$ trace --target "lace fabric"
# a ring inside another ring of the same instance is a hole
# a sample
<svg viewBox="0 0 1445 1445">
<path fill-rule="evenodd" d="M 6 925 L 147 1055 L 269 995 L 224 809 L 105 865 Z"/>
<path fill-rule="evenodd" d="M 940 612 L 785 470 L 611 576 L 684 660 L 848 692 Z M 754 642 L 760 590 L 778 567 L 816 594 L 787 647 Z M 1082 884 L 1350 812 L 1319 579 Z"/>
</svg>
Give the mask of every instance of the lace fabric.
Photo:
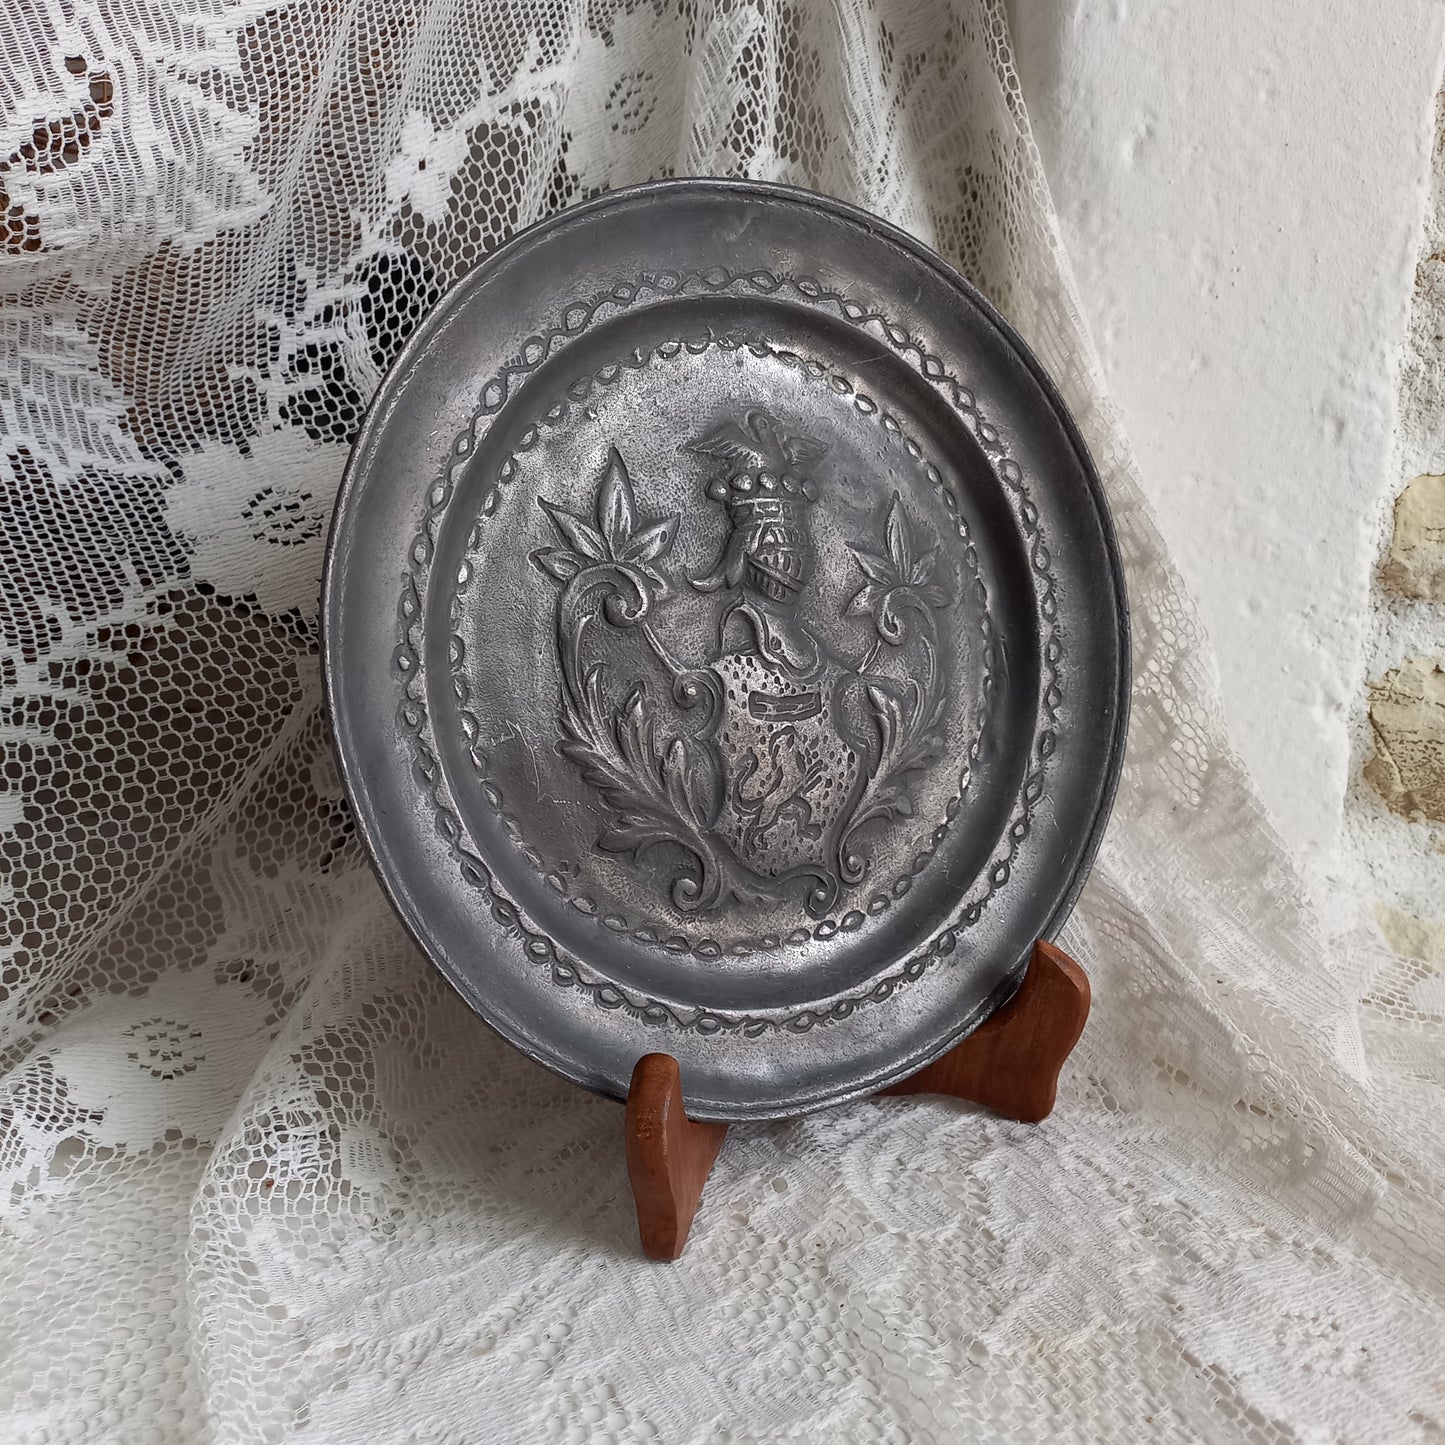
<svg viewBox="0 0 1445 1445">
<path fill-rule="evenodd" d="M 0 1415 L 9 1441 L 948 1441 L 962 1439 L 1424 1441 L 1445 1426 L 1440 1360 L 1445 1194 L 1439 977 L 1363 937 L 1329 945 L 1223 734 L 1207 651 L 1098 377 L 995 0 L 806 0 L 488 5 L 476 0 L 74 0 L 0 15 L 0 468 L 3 956 L 0 960 L 0 1289 L 11 1342 L 0 1365 Z M 1049 1122 L 1027 1128 L 940 1101 L 873 1101 L 797 1121 L 733 1129 L 682 1264 L 664 1270 L 638 1257 L 615 1108 L 531 1066 L 472 1017 L 402 935 L 361 857 L 331 758 L 317 675 L 317 595 L 327 516 L 364 405 L 416 320 L 462 272 L 519 226 L 580 198 L 657 175 L 740 174 L 813 186 L 879 211 L 935 246 L 1000 306 L 1049 366 L 1085 432 L 1111 497 L 1132 592 L 1135 678 L 1128 764 L 1099 865 L 1062 940 L 1092 976 L 1096 1007 Z"/>
</svg>

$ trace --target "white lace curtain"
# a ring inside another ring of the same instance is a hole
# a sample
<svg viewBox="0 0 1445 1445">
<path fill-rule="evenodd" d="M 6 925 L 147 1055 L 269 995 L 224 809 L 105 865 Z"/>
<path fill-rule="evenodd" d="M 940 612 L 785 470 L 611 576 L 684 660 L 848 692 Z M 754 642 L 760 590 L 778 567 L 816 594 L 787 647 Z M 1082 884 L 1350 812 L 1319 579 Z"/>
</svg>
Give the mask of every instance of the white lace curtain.
<svg viewBox="0 0 1445 1445">
<path fill-rule="evenodd" d="M 1442 1427 L 1442 1001 L 1437 977 L 1362 942 L 1327 950 L 1221 732 L 1206 653 L 1093 364 L 994 0 L 591 0 L 33 0 L 0 13 L 0 884 L 0 1295 L 10 1344 L 0 1360 L 0 1433 L 9 1441 L 492 1441 L 1424 1440 Z M 384 369 L 420 315 L 471 264 L 520 225 L 581 197 L 654 175 L 745 174 L 828 190 L 892 218 L 937 248 L 997 302 L 1055 373 L 1106 478 L 1127 562 L 1137 648 L 1129 761 L 1109 839 L 1065 940 L 1094 978 L 1096 1008 L 1051 1122 L 1026 1129 L 945 1102 L 871 1102 L 800 1121 L 733 1130 L 683 1264 L 664 1270 L 638 1257 L 616 1110 L 528 1065 L 471 1017 L 402 937 L 361 858 L 330 756 L 316 669 L 317 590 L 325 527 L 349 440 Z"/>
</svg>

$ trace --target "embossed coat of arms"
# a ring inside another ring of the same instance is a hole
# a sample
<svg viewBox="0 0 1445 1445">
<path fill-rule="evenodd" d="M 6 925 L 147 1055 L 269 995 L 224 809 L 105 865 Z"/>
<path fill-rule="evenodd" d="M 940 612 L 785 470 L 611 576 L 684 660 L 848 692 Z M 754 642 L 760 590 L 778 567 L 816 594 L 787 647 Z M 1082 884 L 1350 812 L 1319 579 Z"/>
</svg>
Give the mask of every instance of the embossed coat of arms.
<svg viewBox="0 0 1445 1445">
<path fill-rule="evenodd" d="M 841 614 L 855 626 L 856 655 L 846 655 L 809 621 L 820 563 L 809 517 L 823 498 L 825 445 L 759 406 L 727 418 L 684 448 L 699 469 L 699 497 L 724 509 L 728 526 L 721 553 L 704 575 L 678 577 L 669 565 L 685 515 L 649 515 L 644 484 L 633 481 L 623 456 L 612 448 L 597 480 L 593 516 L 572 514 L 542 499 L 556 542 L 531 554 L 533 563 L 557 583 L 555 640 L 561 681 L 559 748 L 602 803 L 598 848 L 639 859 L 655 850 L 671 848 L 670 901 L 682 912 L 701 912 L 731 901 L 800 897 L 810 915 L 823 917 L 868 874 L 871 839 L 915 808 L 910 788 L 942 756 L 946 689 L 940 663 L 939 620 L 954 600 L 938 573 L 937 548 L 920 534 L 898 494 L 880 496 L 875 534 L 821 560 L 830 577 L 849 575 Z M 669 604 L 683 587 L 716 600 L 714 640 L 701 656 L 681 657 L 668 626 Z"/>
</svg>

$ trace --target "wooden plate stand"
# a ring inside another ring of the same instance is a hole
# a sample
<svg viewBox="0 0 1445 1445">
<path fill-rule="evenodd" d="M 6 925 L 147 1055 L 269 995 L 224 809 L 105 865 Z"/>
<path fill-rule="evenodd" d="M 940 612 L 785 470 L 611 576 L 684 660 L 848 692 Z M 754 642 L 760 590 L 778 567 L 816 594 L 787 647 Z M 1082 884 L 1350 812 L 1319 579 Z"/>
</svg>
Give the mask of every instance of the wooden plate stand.
<svg viewBox="0 0 1445 1445">
<path fill-rule="evenodd" d="M 910 1077 L 881 1091 L 885 1095 L 940 1094 L 960 1098 L 983 1106 L 1004 1117 L 1032 1123 L 1044 1119 L 1053 1109 L 1060 1069 L 1080 1037 L 1090 1005 L 1090 987 L 1083 969 L 1063 951 L 1040 939 L 1034 947 L 1024 981 L 1009 1003 L 942 1057 Z M 692 1121 L 685 1114 L 678 1061 L 668 1054 L 654 1053 L 640 1058 L 631 1078 L 625 1117 L 626 1155 L 644 1253 L 653 1259 L 669 1262 L 681 1256 L 708 1176 L 730 1125 L 725 1123 Z"/>
</svg>

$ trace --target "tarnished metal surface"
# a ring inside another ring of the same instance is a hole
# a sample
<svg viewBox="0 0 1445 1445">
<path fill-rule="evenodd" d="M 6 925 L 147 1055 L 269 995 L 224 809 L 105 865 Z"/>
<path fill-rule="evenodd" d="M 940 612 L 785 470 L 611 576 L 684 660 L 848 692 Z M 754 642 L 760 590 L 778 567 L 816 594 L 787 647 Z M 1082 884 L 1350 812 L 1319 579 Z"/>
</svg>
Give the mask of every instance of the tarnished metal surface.
<svg viewBox="0 0 1445 1445">
<path fill-rule="evenodd" d="M 1122 582 L 1097 478 L 1057 396 L 1009 328 L 936 257 L 876 219 L 818 196 L 748 183 L 689 180 L 616 193 L 532 229 L 499 251 L 441 302 L 383 385 L 355 449 L 334 523 L 325 589 L 326 667 L 339 755 L 361 829 L 398 910 L 417 939 L 478 1012 L 526 1052 L 588 1087 L 621 1097 L 638 1055 L 660 1049 L 680 1058 L 689 1107 L 700 1118 L 787 1114 L 862 1094 L 917 1068 L 961 1037 L 1016 987 L 1032 941 L 1053 931 L 1081 885 L 1112 796 L 1123 738 L 1128 643 Z"/>
</svg>

